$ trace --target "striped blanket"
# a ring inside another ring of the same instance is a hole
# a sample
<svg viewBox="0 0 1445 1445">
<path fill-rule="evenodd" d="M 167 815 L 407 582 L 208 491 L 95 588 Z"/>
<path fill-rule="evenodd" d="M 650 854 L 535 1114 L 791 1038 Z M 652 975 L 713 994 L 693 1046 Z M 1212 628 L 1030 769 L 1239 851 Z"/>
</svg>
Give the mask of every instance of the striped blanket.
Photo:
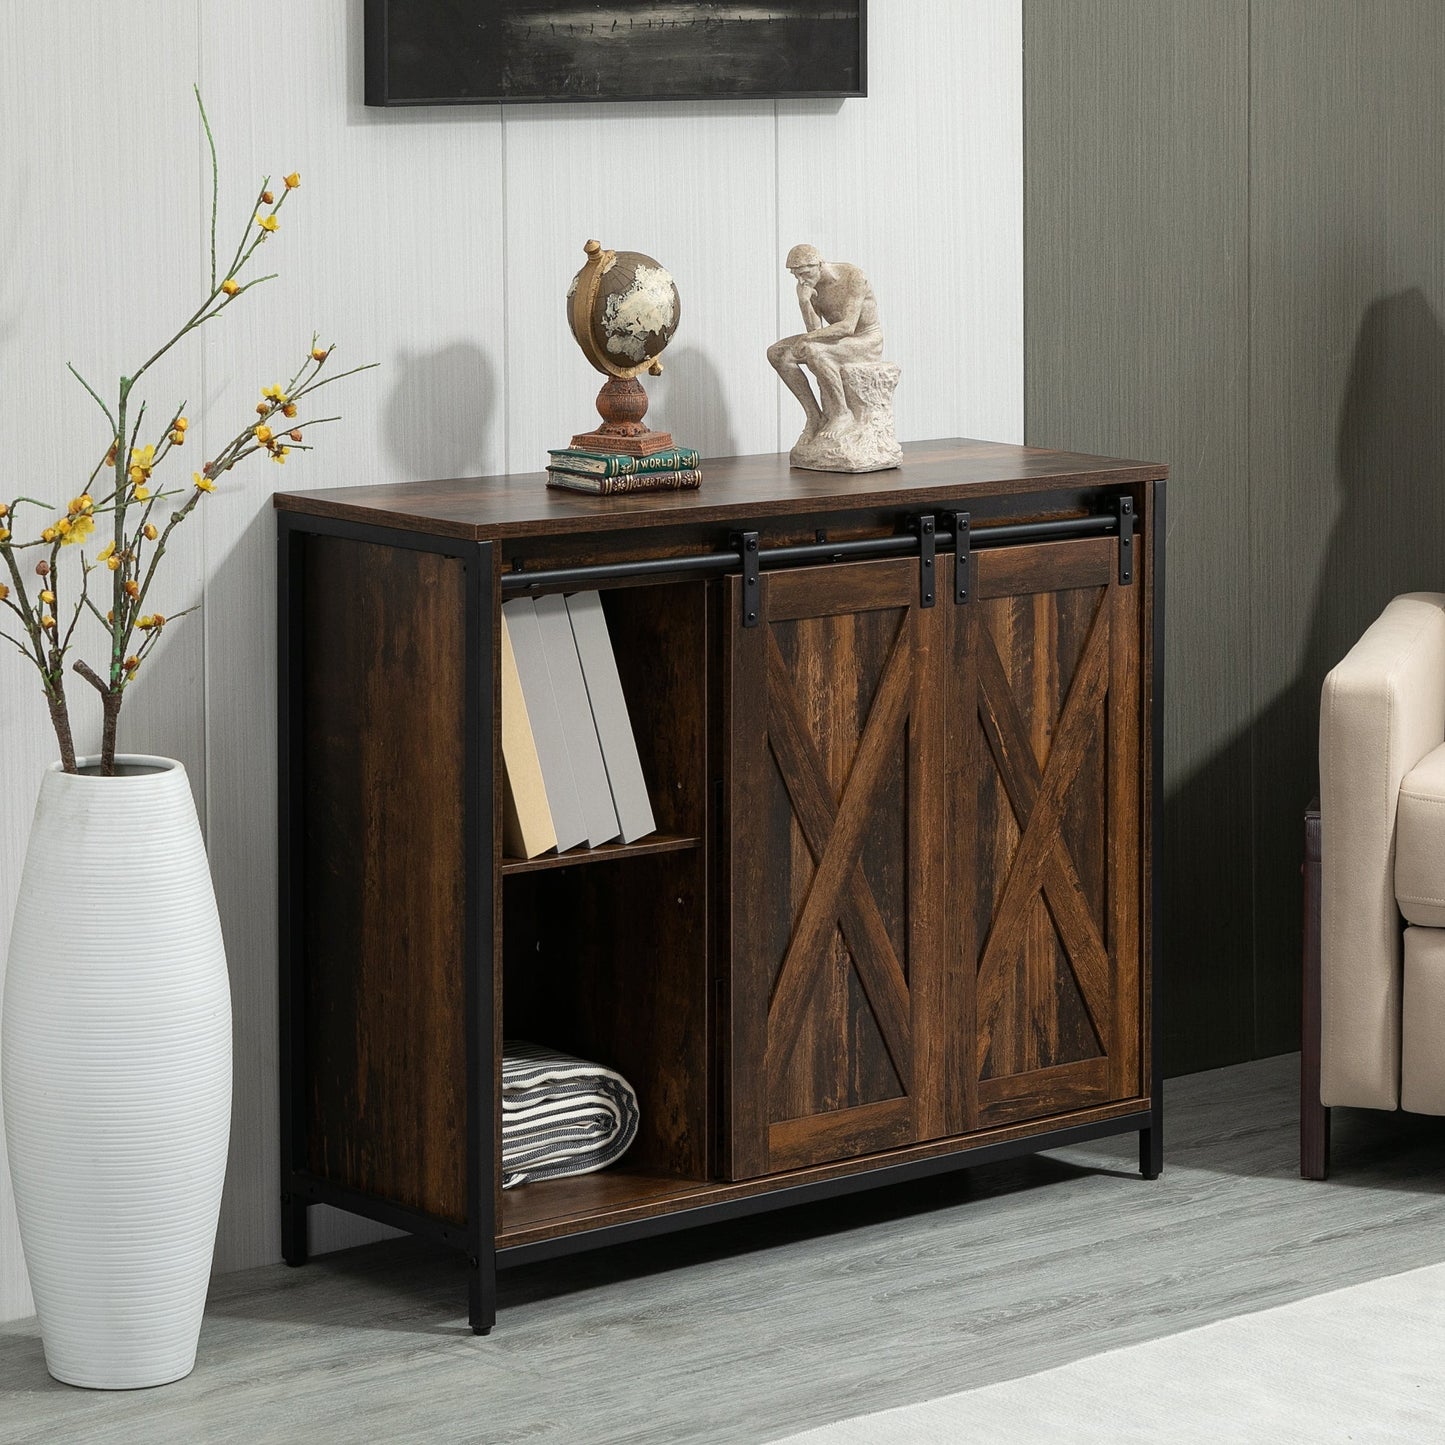
<svg viewBox="0 0 1445 1445">
<path fill-rule="evenodd" d="M 640 1120 L 636 1095 L 629 1083 L 614 1071 L 541 1046 L 517 1040 L 504 1041 L 502 1075 L 502 1151 L 503 1188 L 512 1188 L 525 1182 L 593 1172 L 618 1161 L 634 1141 Z"/>
</svg>

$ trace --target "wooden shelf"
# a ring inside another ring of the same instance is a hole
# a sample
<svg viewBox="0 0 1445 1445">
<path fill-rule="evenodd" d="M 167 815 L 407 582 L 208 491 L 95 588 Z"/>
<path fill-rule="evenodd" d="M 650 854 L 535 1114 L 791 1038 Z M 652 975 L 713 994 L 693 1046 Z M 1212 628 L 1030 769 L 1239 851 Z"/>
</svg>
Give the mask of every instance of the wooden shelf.
<svg viewBox="0 0 1445 1445">
<path fill-rule="evenodd" d="M 576 848 L 560 854 L 550 854 L 527 860 L 507 857 L 501 859 L 501 873 L 505 876 L 607 861 L 695 849 L 701 845 L 700 837 L 665 834 L 655 834 L 632 844 L 609 843 L 593 848 Z"/>
<path fill-rule="evenodd" d="M 643 1213 L 667 1212 L 667 1206 L 690 1196 L 707 1198 L 715 1188 L 707 1182 L 635 1170 L 622 1165 L 589 1174 L 523 1184 L 502 1194 L 501 1225 L 497 1233 L 498 1245 L 522 1243 L 597 1226 L 639 1211 Z"/>
</svg>

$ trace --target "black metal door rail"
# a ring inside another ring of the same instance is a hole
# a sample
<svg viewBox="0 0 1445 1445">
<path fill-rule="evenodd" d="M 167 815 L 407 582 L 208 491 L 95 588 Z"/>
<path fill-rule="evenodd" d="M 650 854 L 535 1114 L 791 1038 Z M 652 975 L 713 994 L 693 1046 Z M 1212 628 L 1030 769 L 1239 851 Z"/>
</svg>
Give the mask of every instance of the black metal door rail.
<svg viewBox="0 0 1445 1445">
<path fill-rule="evenodd" d="M 1132 498 L 1122 497 L 1111 512 L 1036 522 L 973 527 L 967 512 L 946 513 L 942 528 L 932 513 L 911 517 L 899 532 L 881 537 L 762 547 L 756 530 L 734 532 L 727 548 L 704 553 L 525 571 L 519 558 L 501 577 L 502 592 L 512 594 L 547 588 L 588 587 L 601 583 L 661 576 L 688 576 L 741 573 L 745 578 L 744 626 L 756 625 L 756 580 L 760 571 L 840 561 L 917 555 L 931 574 L 921 578 L 923 606 L 933 605 L 931 566 L 936 549 L 953 549 L 957 558 L 964 562 L 971 551 L 1003 546 L 1117 534 L 1120 540 L 1120 582 L 1132 582 L 1132 549 L 1135 519 Z M 967 602 L 965 565 L 965 582 L 955 589 L 955 603 Z"/>
</svg>

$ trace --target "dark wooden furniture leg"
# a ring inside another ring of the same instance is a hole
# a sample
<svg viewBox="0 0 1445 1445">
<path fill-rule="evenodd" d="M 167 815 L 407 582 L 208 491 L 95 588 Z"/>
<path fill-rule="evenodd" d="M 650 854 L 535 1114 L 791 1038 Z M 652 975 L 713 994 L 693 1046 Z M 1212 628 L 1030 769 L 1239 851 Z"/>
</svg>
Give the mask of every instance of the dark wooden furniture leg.
<svg viewBox="0 0 1445 1445">
<path fill-rule="evenodd" d="M 1323 1181 L 1329 1172 L 1330 1111 L 1322 1104 L 1320 1094 L 1321 1000 L 1321 901 L 1322 841 L 1320 812 L 1317 801 L 1305 814 L 1305 860 L 1303 868 L 1304 925 L 1300 1113 L 1300 1177 Z"/>
</svg>

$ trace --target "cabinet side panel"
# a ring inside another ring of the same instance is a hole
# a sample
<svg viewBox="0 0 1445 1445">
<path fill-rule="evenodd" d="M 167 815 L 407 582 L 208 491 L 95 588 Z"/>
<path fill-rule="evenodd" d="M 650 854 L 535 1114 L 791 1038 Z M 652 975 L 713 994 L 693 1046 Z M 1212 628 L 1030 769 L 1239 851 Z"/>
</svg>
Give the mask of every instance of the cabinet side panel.
<svg viewBox="0 0 1445 1445">
<path fill-rule="evenodd" d="M 466 1214 L 464 974 L 465 576 L 460 560 L 319 535 L 307 539 L 302 695 L 304 788 L 300 825 L 308 1167 L 333 1182 L 460 1222 Z"/>
</svg>

